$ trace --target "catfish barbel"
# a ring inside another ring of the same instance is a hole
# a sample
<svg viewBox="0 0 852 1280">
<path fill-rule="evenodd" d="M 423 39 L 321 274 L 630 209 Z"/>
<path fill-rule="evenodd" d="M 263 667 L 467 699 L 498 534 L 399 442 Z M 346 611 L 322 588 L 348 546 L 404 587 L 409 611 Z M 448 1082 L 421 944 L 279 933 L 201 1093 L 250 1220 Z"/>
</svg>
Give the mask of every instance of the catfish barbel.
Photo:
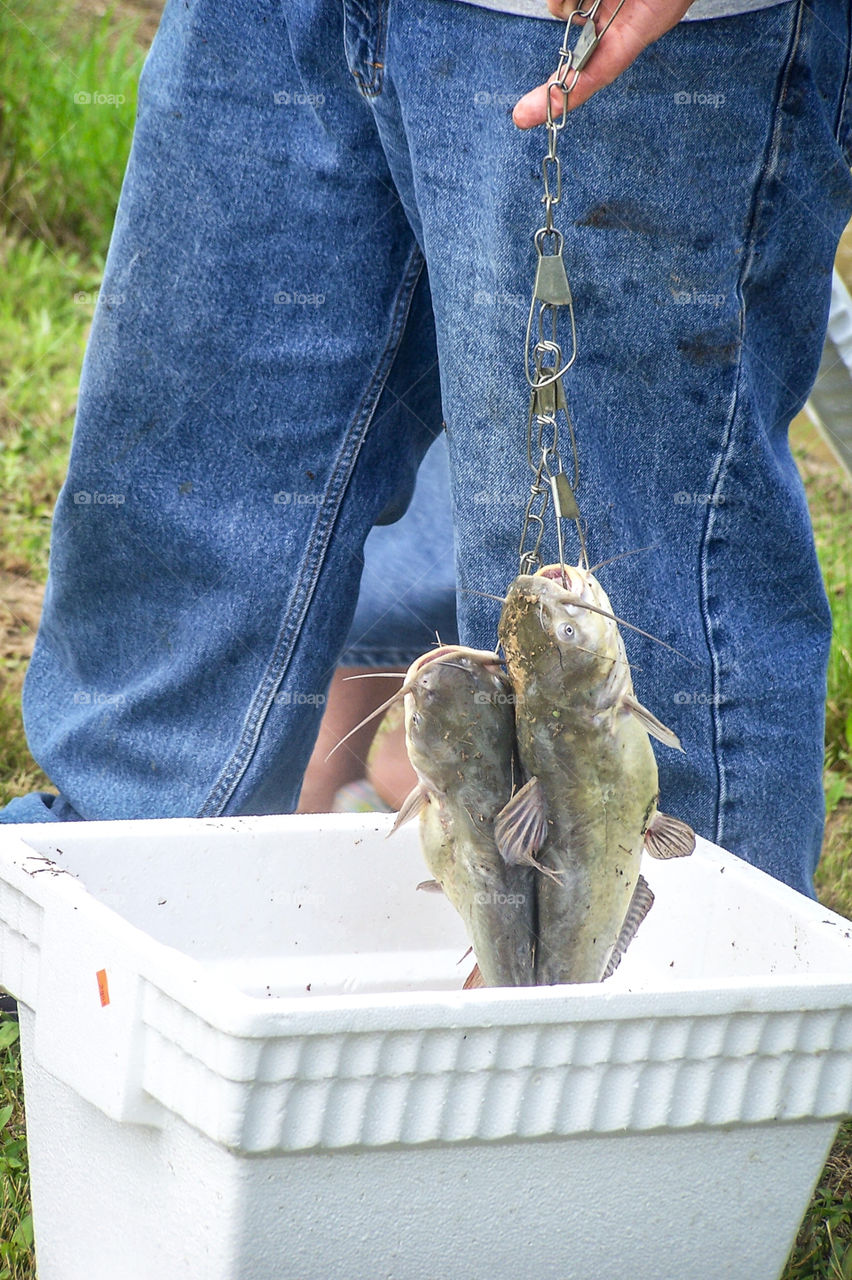
<svg viewBox="0 0 852 1280">
<path fill-rule="evenodd" d="M 591 571 L 556 564 L 515 579 L 506 596 L 498 629 L 514 694 L 517 746 L 526 782 L 497 818 L 495 837 L 508 866 L 532 865 L 545 874 L 536 874 L 537 916 L 536 983 L 540 984 L 597 982 L 614 970 L 654 899 L 639 870 L 642 847 L 658 859 L 691 854 L 695 835 L 685 823 L 658 812 L 658 773 L 649 733 L 670 747 L 680 748 L 678 737 L 636 700 L 622 638 L 608 598 Z"/>
</svg>

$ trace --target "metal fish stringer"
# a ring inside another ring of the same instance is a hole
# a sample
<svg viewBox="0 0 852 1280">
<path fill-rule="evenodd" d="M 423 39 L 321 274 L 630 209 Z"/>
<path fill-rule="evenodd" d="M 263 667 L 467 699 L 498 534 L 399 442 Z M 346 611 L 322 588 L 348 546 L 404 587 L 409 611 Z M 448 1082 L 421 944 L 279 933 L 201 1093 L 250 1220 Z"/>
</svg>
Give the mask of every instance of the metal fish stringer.
<svg viewBox="0 0 852 1280">
<path fill-rule="evenodd" d="M 546 119 L 547 151 L 542 161 L 544 225 L 535 232 L 534 243 L 537 255 L 536 272 L 524 343 L 524 370 L 531 394 L 527 425 L 527 459 L 534 476 L 524 513 L 519 552 L 521 574 L 533 573 L 541 564 L 540 548 L 545 528 L 545 519 L 551 506 L 555 520 L 559 563 L 564 565 L 562 519 L 574 519 L 580 544 L 580 567 L 588 568 L 584 530 L 576 495 L 579 479 L 579 463 L 575 435 L 562 380 L 577 358 L 577 334 L 572 294 L 562 254 L 564 237 L 554 226 L 553 209 L 562 200 L 561 163 L 557 153 L 558 135 L 566 125 L 569 96 L 590 57 L 625 1 L 620 0 L 599 30 L 595 21 L 603 0 L 591 0 L 587 8 L 576 7 L 566 21 L 555 78 L 549 82 Z M 566 475 L 560 455 L 558 417 L 560 411 L 566 420 L 573 461 L 572 479 Z M 560 339 L 560 310 L 567 310 L 570 351 L 566 359 Z M 553 90 L 562 94 L 562 113 L 555 117 L 553 112 Z"/>
</svg>

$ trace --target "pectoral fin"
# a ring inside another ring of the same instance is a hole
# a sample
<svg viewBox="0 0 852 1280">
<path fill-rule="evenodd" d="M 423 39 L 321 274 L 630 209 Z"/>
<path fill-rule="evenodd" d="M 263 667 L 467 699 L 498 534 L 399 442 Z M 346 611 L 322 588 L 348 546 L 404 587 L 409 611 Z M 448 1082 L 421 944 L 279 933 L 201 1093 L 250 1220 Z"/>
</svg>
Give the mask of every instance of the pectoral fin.
<svg viewBox="0 0 852 1280">
<path fill-rule="evenodd" d="M 443 888 L 439 881 L 435 879 L 428 879 L 417 884 L 416 890 L 432 893 L 444 893 Z"/>
<path fill-rule="evenodd" d="M 654 895 L 644 877 L 640 875 L 638 880 L 621 930 L 601 981 L 611 976 L 618 967 L 624 954 L 654 902 Z"/>
<path fill-rule="evenodd" d="M 428 792 L 422 783 L 417 783 L 405 799 L 387 836 L 392 835 L 404 824 L 418 815 L 430 799 Z"/>
<path fill-rule="evenodd" d="M 693 853 L 695 845 L 695 833 L 689 825 L 676 818 L 657 811 L 645 831 L 644 840 L 645 849 L 652 857 L 663 860 L 687 856 Z"/>
<path fill-rule="evenodd" d="M 480 970 L 477 963 L 471 972 L 468 976 L 463 985 L 463 990 L 475 989 L 480 988 L 484 988 L 485 984 Z"/>
<path fill-rule="evenodd" d="M 622 701 L 624 708 L 632 713 L 640 722 L 647 732 L 669 747 L 683 751 L 681 743 L 677 735 L 665 725 L 631 695 L 625 695 Z"/>
<path fill-rule="evenodd" d="M 495 820 L 494 837 L 501 856 L 508 865 L 529 864 L 558 881 L 560 874 L 540 864 L 534 856 L 544 844 L 548 830 L 546 805 L 543 789 L 538 779 L 534 776 L 509 800 Z"/>
</svg>

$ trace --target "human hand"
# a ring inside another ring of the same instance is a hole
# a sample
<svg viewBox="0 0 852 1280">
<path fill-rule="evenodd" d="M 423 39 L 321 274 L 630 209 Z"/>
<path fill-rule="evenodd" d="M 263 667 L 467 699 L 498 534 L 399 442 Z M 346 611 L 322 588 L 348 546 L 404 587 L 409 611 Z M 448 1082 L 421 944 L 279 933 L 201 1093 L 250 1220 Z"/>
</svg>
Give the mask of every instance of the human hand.
<svg viewBox="0 0 852 1280">
<path fill-rule="evenodd" d="M 679 21 L 690 6 L 693 0 L 624 0 L 624 4 L 579 76 L 569 98 L 569 109 L 575 109 L 596 92 L 610 83 L 627 68 L 644 48 L 655 41 Z M 525 129 L 541 124 L 546 120 L 548 87 L 544 83 L 523 96 L 514 107 L 513 120 L 519 128 Z M 572 0 L 548 0 L 548 7 L 554 15 L 567 19 L 579 5 Z M 601 30 L 617 7 L 619 0 L 604 0 L 598 12 L 597 29 Z M 559 90 L 552 93 L 553 116 L 561 115 L 564 97 Z M 572 70 L 568 78 L 569 85 L 574 75 Z M 554 73 L 548 84 L 556 78 Z"/>
</svg>

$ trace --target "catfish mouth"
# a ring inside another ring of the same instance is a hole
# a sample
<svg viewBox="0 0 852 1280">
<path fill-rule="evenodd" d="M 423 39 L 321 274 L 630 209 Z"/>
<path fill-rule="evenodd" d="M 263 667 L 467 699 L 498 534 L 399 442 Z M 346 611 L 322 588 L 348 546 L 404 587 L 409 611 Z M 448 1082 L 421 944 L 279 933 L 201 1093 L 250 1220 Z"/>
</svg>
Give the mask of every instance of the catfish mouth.
<svg viewBox="0 0 852 1280">
<path fill-rule="evenodd" d="M 533 575 L 536 579 L 545 579 L 559 585 L 564 591 L 573 592 L 580 596 L 584 595 L 586 588 L 589 584 L 589 576 L 583 569 L 562 563 L 544 566 Z"/>
<path fill-rule="evenodd" d="M 561 581 L 568 568 L 567 566 L 560 564 L 556 564 L 543 567 L 535 572 L 535 577 L 543 577 Z"/>
<path fill-rule="evenodd" d="M 415 660 L 409 668 L 406 681 L 407 685 L 420 674 L 427 665 L 433 662 L 454 659 L 466 659 L 498 674 L 502 674 L 500 660 L 495 652 L 478 650 L 460 645 L 444 645 L 422 655 Z"/>
</svg>

